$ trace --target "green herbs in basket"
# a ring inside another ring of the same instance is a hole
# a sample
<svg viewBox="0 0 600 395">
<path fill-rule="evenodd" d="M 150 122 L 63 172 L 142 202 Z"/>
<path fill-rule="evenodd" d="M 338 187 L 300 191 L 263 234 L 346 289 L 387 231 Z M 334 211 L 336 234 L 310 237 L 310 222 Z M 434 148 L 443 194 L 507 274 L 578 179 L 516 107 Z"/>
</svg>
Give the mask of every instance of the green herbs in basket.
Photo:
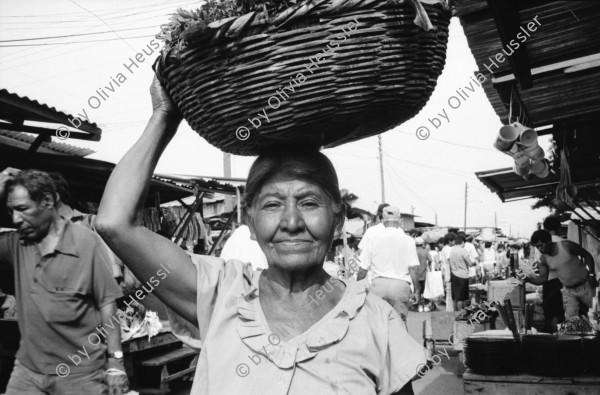
<svg viewBox="0 0 600 395">
<path fill-rule="evenodd" d="M 186 10 L 179 8 L 170 18 L 168 23 L 161 26 L 161 33 L 157 34 L 157 38 L 164 40 L 167 48 L 171 48 L 181 39 L 191 41 L 200 36 L 210 27 L 207 26 L 213 22 L 235 18 L 253 11 L 262 11 L 267 15 L 272 15 L 284 11 L 290 7 L 297 4 L 297 0 L 207 0 L 198 8 L 194 10 Z"/>
</svg>

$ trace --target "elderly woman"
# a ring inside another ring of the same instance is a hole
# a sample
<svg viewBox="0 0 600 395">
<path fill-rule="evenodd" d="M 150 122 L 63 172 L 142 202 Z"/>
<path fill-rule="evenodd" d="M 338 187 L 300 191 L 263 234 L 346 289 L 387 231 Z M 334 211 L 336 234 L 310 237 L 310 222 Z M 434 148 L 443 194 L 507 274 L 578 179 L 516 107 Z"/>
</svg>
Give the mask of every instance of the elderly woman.
<svg viewBox="0 0 600 395">
<path fill-rule="evenodd" d="M 143 283 L 156 274 L 162 279 L 152 292 L 169 307 L 173 332 L 187 344 L 202 349 L 191 394 L 320 394 L 348 394 L 355 395 L 412 393 L 411 380 L 420 374 L 426 361 L 426 350 L 409 336 L 400 317 L 386 302 L 368 293 L 363 282 L 334 280 L 323 270 L 323 263 L 336 232 L 342 229 L 344 214 L 336 173 L 330 161 L 317 151 L 264 153 L 255 161 L 248 176 L 244 205 L 252 235 L 266 255 L 269 268 L 262 271 L 252 271 L 250 264 L 235 260 L 225 261 L 218 258 L 187 254 L 172 242 L 135 223 L 136 212 L 143 203 L 150 179 L 159 158 L 178 128 L 181 116 L 155 77 L 151 90 L 154 111 L 143 134 L 115 168 L 106 187 L 97 218 L 97 230 L 112 249 Z"/>
</svg>

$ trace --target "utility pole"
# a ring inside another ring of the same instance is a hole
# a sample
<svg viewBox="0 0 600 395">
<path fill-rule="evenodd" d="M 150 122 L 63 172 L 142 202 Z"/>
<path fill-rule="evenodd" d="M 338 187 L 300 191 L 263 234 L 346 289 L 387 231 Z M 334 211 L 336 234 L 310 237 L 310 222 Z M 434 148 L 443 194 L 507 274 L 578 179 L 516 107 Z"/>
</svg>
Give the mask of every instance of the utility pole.
<svg viewBox="0 0 600 395">
<path fill-rule="evenodd" d="M 494 215 L 494 228 L 497 228 L 497 212 L 495 212 Z"/>
<path fill-rule="evenodd" d="M 383 162 L 382 143 L 382 134 L 378 135 L 379 156 L 380 166 L 381 187 L 381 203 L 385 203 L 385 198 L 384 177 Z"/>
<path fill-rule="evenodd" d="M 465 188 L 464 207 L 464 231 L 466 234 L 467 222 L 467 208 L 468 190 L 468 183 L 465 183 Z"/>
<path fill-rule="evenodd" d="M 438 220 L 437 211 L 433 211 L 435 212 L 435 225 L 438 226 Z"/>
<path fill-rule="evenodd" d="M 414 215 L 414 212 L 416 208 L 415 206 L 411 205 L 410 207 L 411 211 L 411 215 Z"/>
</svg>

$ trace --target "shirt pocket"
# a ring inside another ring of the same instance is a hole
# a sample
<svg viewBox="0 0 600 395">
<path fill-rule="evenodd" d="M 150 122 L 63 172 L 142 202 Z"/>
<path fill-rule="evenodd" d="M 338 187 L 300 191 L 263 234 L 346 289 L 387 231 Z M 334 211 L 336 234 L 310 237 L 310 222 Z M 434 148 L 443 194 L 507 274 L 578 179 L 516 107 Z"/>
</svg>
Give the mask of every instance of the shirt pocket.
<svg viewBox="0 0 600 395">
<path fill-rule="evenodd" d="M 30 294 L 37 305 L 45 321 L 49 323 L 70 323 L 78 320 L 84 312 L 86 295 L 80 292 L 74 290 L 63 288 L 59 288 L 42 294 L 36 293 Z"/>
</svg>

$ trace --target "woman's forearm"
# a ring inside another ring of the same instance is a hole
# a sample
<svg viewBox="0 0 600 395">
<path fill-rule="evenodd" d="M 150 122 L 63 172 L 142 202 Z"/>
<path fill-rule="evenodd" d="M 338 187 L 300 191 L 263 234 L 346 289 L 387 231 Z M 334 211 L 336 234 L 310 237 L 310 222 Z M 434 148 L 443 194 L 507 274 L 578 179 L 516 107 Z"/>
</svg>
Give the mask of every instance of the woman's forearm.
<svg viewBox="0 0 600 395">
<path fill-rule="evenodd" d="M 106 186 L 98 212 L 97 224 L 102 228 L 103 224 L 132 226 L 135 222 L 137 210 L 143 206 L 152 175 L 159 159 L 164 150 L 176 131 L 180 121 L 162 112 L 154 112 L 151 117 L 141 137 L 119 162 L 113 171 Z"/>
<path fill-rule="evenodd" d="M 173 242 L 135 223 L 138 208 L 142 208 L 154 169 L 162 153 L 174 134 L 180 121 L 164 114 L 154 112 L 143 134 L 117 165 L 110 177 L 103 195 L 96 221 L 96 229 L 112 250 L 131 270 L 142 283 L 154 284 L 153 293 L 171 309 L 194 324 L 196 317 L 196 269 L 187 254 Z"/>
</svg>

